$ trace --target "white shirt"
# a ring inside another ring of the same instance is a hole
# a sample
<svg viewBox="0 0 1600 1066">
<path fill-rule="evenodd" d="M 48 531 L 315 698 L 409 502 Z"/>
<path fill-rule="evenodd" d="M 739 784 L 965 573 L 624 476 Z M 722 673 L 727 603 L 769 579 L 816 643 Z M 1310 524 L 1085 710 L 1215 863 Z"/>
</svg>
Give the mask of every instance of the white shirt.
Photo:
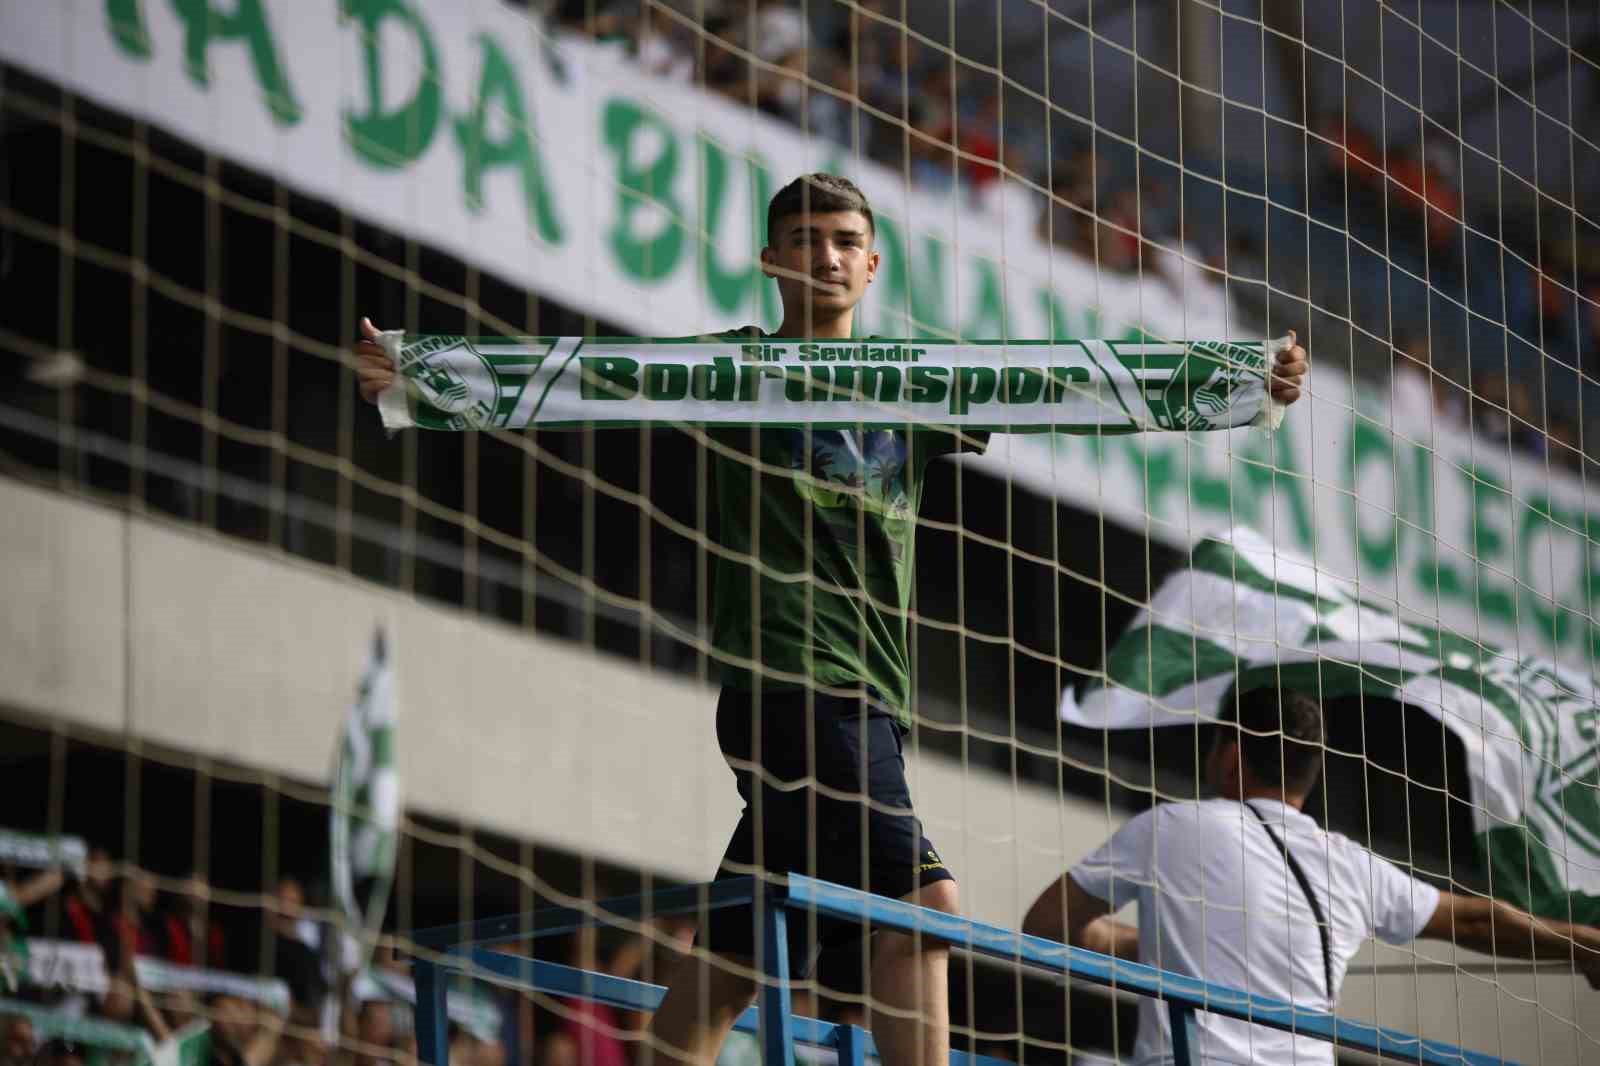
<svg viewBox="0 0 1600 1066">
<path fill-rule="evenodd" d="M 1141 963 L 1316 1009 L 1330 1010 L 1321 941 L 1309 903 L 1284 858 L 1256 816 L 1231 799 L 1164 804 L 1136 816 L 1070 873 L 1082 889 L 1116 908 L 1137 901 Z M 1413 940 L 1434 914 L 1440 893 L 1340 834 L 1323 831 L 1310 817 L 1278 800 L 1250 800 L 1298 861 L 1329 923 L 1334 990 L 1340 986 L 1349 960 L 1370 935 L 1394 944 Z M 1334 1064 L 1333 1045 L 1203 1012 L 1195 1013 L 1202 1063 Z M 1143 1066 L 1172 1062 L 1169 1021 L 1163 1004 L 1143 997 L 1133 1064 Z"/>
</svg>

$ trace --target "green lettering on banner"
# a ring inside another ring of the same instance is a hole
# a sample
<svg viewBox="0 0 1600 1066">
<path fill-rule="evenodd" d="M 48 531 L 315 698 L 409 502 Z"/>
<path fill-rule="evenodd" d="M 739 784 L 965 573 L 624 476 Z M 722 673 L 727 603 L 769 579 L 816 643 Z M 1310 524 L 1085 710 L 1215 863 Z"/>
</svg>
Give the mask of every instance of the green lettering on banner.
<svg viewBox="0 0 1600 1066">
<path fill-rule="evenodd" d="M 974 262 L 974 268 L 977 274 L 977 302 L 972 316 L 962 331 L 967 338 L 1003 339 L 1011 337 L 1002 281 L 995 263 L 984 257 L 977 257 Z"/>
<path fill-rule="evenodd" d="M 153 53 L 150 38 L 144 23 L 140 0 L 106 0 L 105 8 L 108 27 L 113 40 L 124 54 L 142 60 L 149 60 Z"/>
<path fill-rule="evenodd" d="M 1388 575 L 1394 570 L 1399 547 L 1401 525 L 1397 508 L 1402 505 L 1406 495 L 1399 480 L 1399 468 L 1395 461 L 1391 434 L 1382 431 L 1358 412 L 1354 418 L 1349 447 L 1349 460 L 1354 491 L 1344 496 L 1348 519 L 1354 531 L 1360 561 L 1369 571 Z M 1387 536 L 1369 537 L 1360 512 L 1361 500 L 1373 495 L 1361 491 L 1362 471 L 1366 463 L 1376 458 L 1392 477 Z"/>
<path fill-rule="evenodd" d="M 359 158 L 378 169 L 401 169 L 421 156 L 431 144 L 440 116 L 440 70 L 437 49 L 426 24 L 406 0 L 342 0 L 342 14 L 359 22 L 364 60 L 367 105 L 364 114 L 348 109 L 344 112 L 345 127 L 351 144 Z M 416 40 L 422 58 L 415 91 L 406 105 L 386 111 L 382 97 L 384 54 L 380 47 L 381 23 L 390 17 L 400 20 Z"/>
<path fill-rule="evenodd" d="M 862 366 L 859 371 L 859 396 L 868 402 L 895 403 L 899 401 L 901 392 L 901 372 L 896 366 Z"/>
<path fill-rule="evenodd" d="M 1440 588 L 1441 572 L 1437 547 L 1438 534 L 1436 524 L 1432 462 L 1433 454 L 1430 448 L 1410 444 L 1412 473 L 1411 478 L 1411 515 L 1416 527 L 1423 532 L 1412 541 L 1417 547 L 1416 560 L 1412 568 L 1412 582 L 1427 592 L 1432 592 Z"/>
<path fill-rule="evenodd" d="M 1188 490 L 1190 506 L 1222 516 L 1227 516 L 1230 503 L 1230 485 L 1225 471 L 1221 474 L 1212 473 L 1203 460 L 1203 453 L 1196 449 L 1186 451 L 1188 470 Z"/>
<path fill-rule="evenodd" d="M 972 403 L 986 404 L 993 399 L 997 385 L 997 375 L 994 369 L 989 367 L 960 367 L 955 370 L 955 386 L 951 393 L 949 409 L 952 414 L 967 414 Z"/>
<path fill-rule="evenodd" d="M 514 67 L 491 36 L 481 33 L 478 38 L 483 54 L 479 84 L 470 115 L 455 120 L 454 131 L 463 155 L 463 181 L 466 204 L 475 214 L 483 209 L 483 178 L 485 171 L 510 164 L 519 170 L 528 213 L 543 241 L 558 245 L 563 239 L 563 231 L 556 217 L 526 109 L 522 87 Z M 509 127 L 502 140 L 489 140 L 488 127 L 491 105 Z"/>
<path fill-rule="evenodd" d="M 1477 566 L 1476 606 L 1478 610 L 1502 621 L 1510 622 L 1515 620 L 1515 600 L 1500 575 L 1510 569 L 1504 557 L 1506 552 L 1505 527 L 1501 522 L 1506 516 L 1493 513 L 1509 504 L 1510 496 L 1502 482 L 1491 472 L 1481 467 L 1463 469 L 1472 498 L 1471 523 L 1463 543 L 1469 546 Z"/>
<path fill-rule="evenodd" d="M 785 376 L 785 386 L 784 391 L 785 399 L 790 402 L 804 402 L 806 398 L 806 368 L 802 366 L 787 366 L 783 368 Z M 825 373 L 825 368 L 819 368 Z"/>
<path fill-rule="evenodd" d="M 1144 490 L 1143 510 L 1149 516 L 1163 516 L 1167 514 L 1165 499 L 1171 493 L 1179 490 L 1178 472 L 1175 457 L 1176 449 L 1166 443 L 1158 434 L 1137 434 L 1118 438 L 1126 458 L 1134 468 L 1136 480 Z"/>
<path fill-rule="evenodd" d="M 946 379 L 949 373 L 948 368 L 918 365 L 910 368 L 908 374 L 908 399 L 914 403 L 942 404 L 947 396 L 948 386 Z"/>
<path fill-rule="evenodd" d="M 1293 420 L 1287 420 L 1271 435 L 1249 433 L 1237 454 L 1236 470 L 1243 476 L 1245 490 L 1232 497 L 1233 513 L 1247 524 L 1260 524 L 1263 505 L 1280 499 L 1286 502 L 1295 535 L 1302 549 L 1313 549 L 1312 526 L 1305 480 L 1290 466 L 1278 466 L 1276 456 L 1280 455 L 1291 458 L 1295 454 L 1293 444 Z"/>
<path fill-rule="evenodd" d="M 1082 336 L 1089 338 L 1097 338 L 1103 336 L 1102 325 L 1102 316 L 1099 308 L 1092 306 L 1084 309 L 1084 324 Z"/>
<path fill-rule="evenodd" d="M 1066 312 L 1053 290 L 1042 287 L 1037 293 L 1041 309 L 1050 325 L 1048 339 L 1054 341 L 1073 338 Z"/>
<path fill-rule="evenodd" d="M 677 266 L 683 243 L 682 210 L 672 199 L 672 187 L 677 174 L 678 142 L 675 131 L 664 120 L 624 98 L 615 98 L 608 102 L 603 113 L 604 136 L 616 159 L 618 200 L 616 221 L 610 233 L 611 247 L 624 269 L 635 278 L 651 282 L 669 276 Z M 633 233 L 636 212 L 650 202 L 660 207 L 669 219 L 660 234 L 644 239 Z M 647 130 L 656 130 L 662 141 L 661 152 L 645 165 L 634 160 L 634 145 L 637 135 Z"/>
<path fill-rule="evenodd" d="M 1552 559 L 1551 581 L 1548 596 L 1539 594 L 1532 555 L 1535 544 L 1541 533 L 1553 539 L 1561 536 L 1563 525 L 1575 525 L 1575 519 L 1563 513 L 1549 497 L 1542 496 L 1528 502 L 1522 509 L 1516 536 L 1517 555 L 1516 580 L 1529 590 L 1526 601 L 1542 639 L 1555 646 L 1564 645 L 1573 628 L 1571 610 L 1560 598 L 1561 589 L 1557 583 Z"/>
<path fill-rule="evenodd" d="M 880 217 L 875 220 L 880 244 L 883 248 L 883 264 L 880 270 L 881 314 L 905 318 L 904 329 L 892 328 L 880 331 L 897 336 L 942 336 L 948 333 L 947 326 L 942 244 L 935 236 L 925 236 L 922 257 L 914 264 L 908 257 L 908 243 L 903 238 L 897 225 L 887 218 Z"/>
<path fill-rule="evenodd" d="M 209 48 L 213 42 L 243 41 L 248 44 L 254 71 L 275 121 L 282 125 L 295 125 L 302 119 L 302 112 L 285 75 L 261 0 L 234 0 L 232 14 L 219 10 L 208 0 L 170 0 L 174 10 L 185 26 L 185 64 L 189 77 L 201 88 L 210 88 Z"/>
<path fill-rule="evenodd" d="M 638 361 L 620 356 L 581 357 L 580 398 L 584 400 L 622 400 L 634 398 L 638 391 Z"/>
<path fill-rule="evenodd" d="M 714 305 L 721 310 L 731 312 L 743 308 L 754 285 L 761 296 L 763 318 L 775 323 L 779 316 L 776 286 L 765 284 L 759 263 L 759 252 L 766 242 L 762 236 L 765 206 L 773 194 L 771 175 L 754 155 L 746 154 L 752 210 L 746 218 L 753 257 L 748 268 L 725 271 L 716 260 L 715 247 L 726 197 L 728 164 L 726 155 L 709 134 L 701 130 L 698 136 L 701 153 L 702 193 L 701 228 L 705 231 L 699 238 L 702 272 Z"/>
<path fill-rule="evenodd" d="M 724 356 L 715 356 L 710 365 L 698 364 L 693 367 L 691 373 L 691 393 L 696 400 L 707 400 L 719 402 L 729 402 L 733 400 L 739 374 L 731 358 Z"/>
<path fill-rule="evenodd" d="M 1038 402 L 1043 391 L 1044 376 L 1039 370 L 1021 367 L 1005 367 L 1002 372 L 1002 384 L 1000 398 L 1003 403 L 1020 404 L 1030 404 Z"/>
<path fill-rule="evenodd" d="M 689 387 L 689 368 L 681 363 L 646 363 L 643 377 L 645 398 L 654 401 L 675 401 L 682 400 L 687 396 Z"/>
</svg>

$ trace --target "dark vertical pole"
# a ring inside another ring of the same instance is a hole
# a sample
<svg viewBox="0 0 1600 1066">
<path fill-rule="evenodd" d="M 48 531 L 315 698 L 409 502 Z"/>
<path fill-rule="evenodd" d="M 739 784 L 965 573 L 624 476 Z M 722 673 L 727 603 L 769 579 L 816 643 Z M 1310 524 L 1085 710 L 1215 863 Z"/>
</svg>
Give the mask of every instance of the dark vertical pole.
<svg viewBox="0 0 1600 1066">
<path fill-rule="evenodd" d="M 1174 1066 L 1199 1066 L 1200 1061 L 1194 1010 L 1192 1006 L 1168 1000 L 1167 1004 L 1172 1032 L 1172 1050 Z"/>
<path fill-rule="evenodd" d="M 841 1066 L 865 1066 L 865 1030 L 853 1025 L 839 1025 L 835 1030 L 835 1041 L 838 1061 Z"/>
<path fill-rule="evenodd" d="M 419 1061 L 430 1066 L 449 1066 L 449 1030 L 446 1001 L 446 976 L 435 963 L 418 961 L 414 965 L 416 1000 L 414 1011 L 414 1024 L 417 1040 Z"/>
</svg>

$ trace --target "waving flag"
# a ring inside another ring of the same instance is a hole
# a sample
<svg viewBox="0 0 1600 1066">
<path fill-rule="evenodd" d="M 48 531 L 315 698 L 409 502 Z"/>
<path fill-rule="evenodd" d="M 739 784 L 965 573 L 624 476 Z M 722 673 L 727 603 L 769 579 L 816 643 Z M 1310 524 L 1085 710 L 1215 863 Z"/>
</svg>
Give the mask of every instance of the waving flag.
<svg viewBox="0 0 1600 1066">
<path fill-rule="evenodd" d="M 1063 694 L 1062 719 L 1091 728 L 1145 728 L 1217 719 L 1229 688 L 1275 687 L 1329 696 L 1361 692 L 1418 706 L 1442 722 L 1465 746 L 1478 842 L 1491 866 L 1495 892 L 1539 914 L 1589 923 L 1600 922 L 1600 717 L 1593 681 L 1542 659 L 1514 655 L 1361 599 L 1353 587 L 1275 549 L 1251 530 L 1235 529 L 1227 539 L 1204 538 L 1192 551 L 1191 566 L 1168 577 L 1107 655 L 1106 682 Z"/>
<path fill-rule="evenodd" d="M 345 930 L 355 935 L 360 946 L 354 960 L 343 958 L 341 968 L 350 973 L 364 968 L 385 914 L 397 857 L 401 804 L 400 787 L 395 746 L 398 706 L 393 669 L 381 630 L 375 635 L 372 654 L 335 755 L 330 815 L 331 877 L 334 899 L 345 920 Z"/>
</svg>

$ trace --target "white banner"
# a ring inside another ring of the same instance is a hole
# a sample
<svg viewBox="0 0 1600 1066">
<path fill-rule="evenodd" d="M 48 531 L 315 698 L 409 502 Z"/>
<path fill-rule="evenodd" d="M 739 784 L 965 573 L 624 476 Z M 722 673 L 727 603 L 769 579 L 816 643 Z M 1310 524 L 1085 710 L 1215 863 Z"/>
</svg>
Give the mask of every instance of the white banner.
<svg viewBox="0 0 1600 1066">
<path fill-rule="evenodd" d="M 1247 523 L 1283 551 L 1312 560 L 1318 569 L 1411 620 L 1447 628 L 1527 655 L 1536 654 L 1587 677 L 1596 673 L 1591 648 L 1600 648 L 1600 501 L 1589 501 L 1583 482 L 1553 464 L 1471 435 L 1461 425 L 1434 414 L 1426 401 L 1390 408 L 1383 397 L 1353 390 L 1346 375 L 1317 368 L 1313 342 L 1309 398 L 1292 407 L 1277 433 L 1159 434 L 1115 438 L 996 436 L 985 455 L 962 457 L 964 461 L 1041 493 L 1059 497 L 1176 548 Z"/>
<path fill-rule="evenodd" d="M 1195 273 L 1180 287 L 1104 273 L 1036 237 L 1041 202 L 1015 185 L 992 212 L 960 199 L 913 191 L 902 173 L 851 158 L 846 149 L 686 84 L 646 76 L 616 47 L 550 37 L 526 8 L 493 0 L 342 3 L 337 0 L 205 0 L 177 5 L 169 0 L 0 0 L 0 57 L 116 110 L 136 115 L 220 154 L 641 336 L 684 335 L 779 321 L 775 287 L 758 271 L 767 199 L 794 176 L 820 168 L 845 173 L 861 184 L 878 215 L 883 266 L 865 309 L 862 333 L 986 338 L 1117 337 L 1136 322 L 1167 338 L 1228 337 L 1244 333 L 1229 317 L 1222 289 Z"/>
<path fill-rule="evenodd" d="M 864 309 L 863 333 L 1033 339 L 1124 336 L 1136 324 L 1163 338 L 1243 336 L 1220 287 L 1169 255 L 1162 259 L 1177 277 L 1111 275 L 1036 238 L 1037 206 L 1026 194 L 1001 197 L 999 214 L 912 189 L 902 174 L 850 158 L 843 149 L 710 94 L 643 75 L 615 48 L 548 38 L 526 9 L 491 0 L 341 4 L 338 0 L 0 0 L 0 58 L 376 222 L 642 336 L 690 334 L 779 321 L 775 289 L 756 269 L 769 193 L 808 169 L 840 170 L 859 181 L 877 209 L 883 266 Z M 1590 673 L 1600 570 L 1594 537 L 1600 518 L 1578 479 L 1471 438 L 1459 423 L 1431 425 L 1428 399 L 1408 403 L 1391 428 L 1387 396 L 1357 395 L 1341 372 L 1313 369 L 1313 403 L 1297 405 L 1279 435 L 999 438 L 974 463 L 1178 547 L 1242 521 L 1363 589 L 1437 621 Z M 1315 364 L 1318 338 L 1302 332 Z"/>
</svg>

